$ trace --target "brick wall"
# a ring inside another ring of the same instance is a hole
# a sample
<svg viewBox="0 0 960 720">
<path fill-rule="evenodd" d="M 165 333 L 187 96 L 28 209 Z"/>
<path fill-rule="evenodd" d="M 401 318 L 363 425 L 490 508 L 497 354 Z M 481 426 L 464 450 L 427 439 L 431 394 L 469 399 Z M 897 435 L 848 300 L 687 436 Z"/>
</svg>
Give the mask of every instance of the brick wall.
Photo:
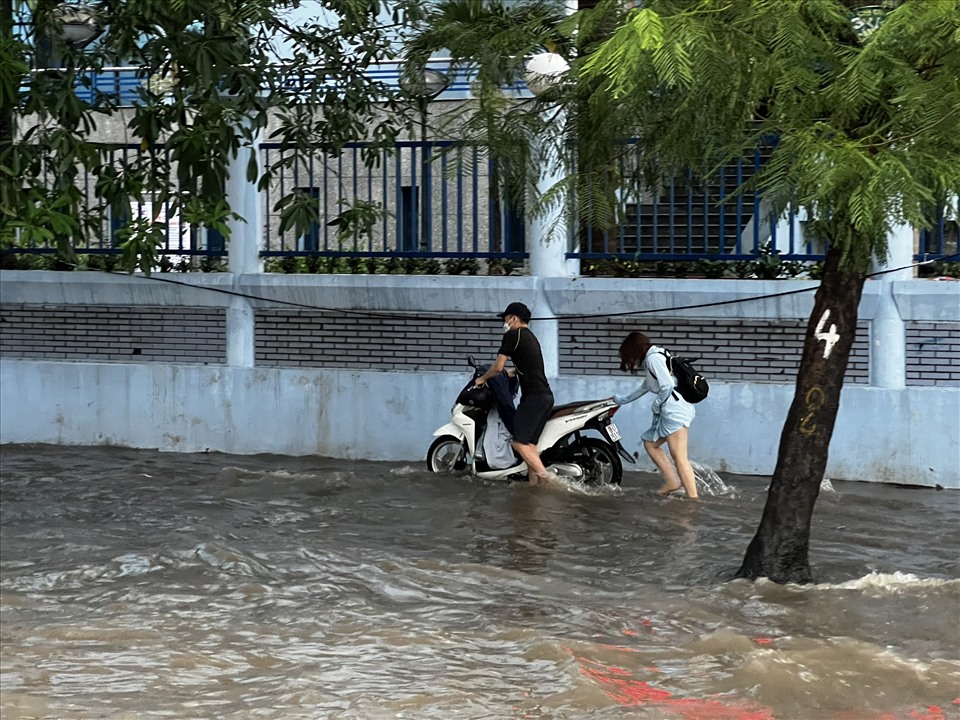
<svg viewBox="0 0 960 720">
<path fill-rule="evenodd" d="M 500 326 L 488 317 L 455 315 L 427 319 L 413 315 L 373 317 L 305 311 L 269 310 L 256 312 L 256 364 L 264 366 L 466 372 L 465 357 L 472 353 L 483 364 L 491 361 L 500 341 Z M 3 305 L 0 309 L 0 355 L 10 358 L 221 364 L 225 361 L 225 311 L 211 308 Z M 624 335 L 637 328 L 674 352 L 701 358 L 698 366 L 711 379 L 730 381 L 794 383 L 806 321 L 782 321 L 772 324 L 761 320 L 576 319 L 560 323 L 560 372 L 565 375 L 606 375 L 618 373 L 617 348 Z M 907 385 L 960 386 L 960 324 L 911 322 L 907 324 Z M 868 381 L 868 323 L 861 322 L 853 348 L 846 381 L 860 384 Z"/>
<path fill-rule="evenodd" d="M 628 332 L 636 330 L 643 332 L 654 342 L 677 354 L 701 358 L 696 367 L 709 379 L 727 382 L 761 382 L 794 383 L 798 369 L 807 321 L 787 321 L 715 320 L 611 318 L 607 319 L 580 319 L 561 322 L 560 339 L 560 361 L 562 374 L 602 374 L 619 373 L 618 347 Z M 868 383 L 868 324 L 861 321 L 852 349 L 845 381 L 853 383 Z"/>
<path fill-rule="evenodd" d="M 960 323 L 907 322 L 906 327 L 907 385 L 935 385 L 939 386 L 960 385 Z"/>
<path fill-rule="evenodd" d="M 221 309 L 199 308 L 89 306 L 49 306 L 3 305 L 0 309 L 0 355 L 10 358 L 21 358 L 113 361 L 221 364 L 225 362 L 225 311 Z"/>
<path fill-rule="evenodd" d="M 285 366 L 396 370 L 421 370 L 467 372 L 466 357 L 472 353 L 479 363 L 490 363 L 494 359 L 501 335 L 500 324 L 489 316 L 475 317 L 460 315 L 446 317 L 390 316 L 386 314 L 382 317 L 307 311 L 263 310 L 256 313 L 256 364 L 263 366 Z"/>
</svg>

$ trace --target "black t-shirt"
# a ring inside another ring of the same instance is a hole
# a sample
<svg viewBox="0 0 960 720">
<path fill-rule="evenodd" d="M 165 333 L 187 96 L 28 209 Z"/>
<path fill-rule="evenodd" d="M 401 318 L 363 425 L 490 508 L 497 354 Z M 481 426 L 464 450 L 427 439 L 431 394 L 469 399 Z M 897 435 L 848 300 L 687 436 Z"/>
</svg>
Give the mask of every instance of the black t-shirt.
<svg viewBox="0 0 960 720">
<path fill-rule="evenodd" d="M 536 336 L 526 326 L 505 332 L 498 353 L 511 358 L 519 376 L 521 390 L 524 395 L 551 392 L 545 374 L 541 348 Z"/>
</svg>

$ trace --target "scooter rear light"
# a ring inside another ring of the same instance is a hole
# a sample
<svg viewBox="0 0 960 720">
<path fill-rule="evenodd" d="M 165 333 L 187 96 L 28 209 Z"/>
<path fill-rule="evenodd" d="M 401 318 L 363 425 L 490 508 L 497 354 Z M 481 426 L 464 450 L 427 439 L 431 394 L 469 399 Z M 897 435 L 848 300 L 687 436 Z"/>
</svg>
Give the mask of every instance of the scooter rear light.
<svg viewBox="0 0 960 720">
<path fill-rule="evenodd" d="M 597 417 L 597 421 L 604 422 L 610 421 L 612 417 L 620 407 L 615 405 L 615 406 L 609 409 Z"/>
</svg>

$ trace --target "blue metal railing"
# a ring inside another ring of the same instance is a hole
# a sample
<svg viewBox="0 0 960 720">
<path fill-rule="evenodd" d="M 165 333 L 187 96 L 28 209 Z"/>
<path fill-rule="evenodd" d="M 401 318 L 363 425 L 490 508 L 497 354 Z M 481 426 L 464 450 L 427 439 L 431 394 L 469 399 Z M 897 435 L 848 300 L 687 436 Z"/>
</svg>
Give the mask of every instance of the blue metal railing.
<svg viewBox="0 0 960 720">
<path fill-rule="evenodd" d="M 658 188 L 648 188 L 643 182 L 636 153 L 619 157 L 617 172 L 620 182 L 616 187 L 589 186 L 590 193 L 607 193 L 607 203 L 617 208 L 617 216 L 612 228 L 595 228 L 589 218 L 582 223 L 579 232 L 579 250 L 567 253 L 568 258 L 650 261 L 697 260 L 749 260 L 769 251 L 786 260 L 816 261 L 825 258 L 827 243 L 806 231 L 804 213 L 794 207 L 774 208 L 757 193 L 749 189 L 749 180 L 758 172 L 766 158 L 765 151 L 758 148 L 751 158 L 737 161 L 722 168 L 712 177 L 698 180 L 691 171 L 671 179 Z M 944 204 L 933 215 L 931 229 L 920 231 L 918 253 L 914 256 L 917 261 L 957 256 L 960 221 L 946 219 Z M 746 189 L 737 191 L 746 182 Z"/>
<path fill-rule="evenodd" d="M 74 242 L 75 251 L 85 254 L 112 254 L 122 252 L 123 230 L 131 221 L 142 219 L 156 222 L 164 226 L 164 242 L 157 252 L 162 255 L 191 256 L 226 256 L 225 240 L 218 232 L 191 225 L 181 219 L 179 212 L 169 201 L 154 201 L 148 194 L 122 207 L 109 207 L 94 193 L 96 179 L 90 172 L 79 174 L 78 185 L 84 200 L 83 206 L 99 215 L 99 225 Z M 148 152 L 136 144 L 125 144 L 100 148 L 101 162 L 112 167 L 121 174 L 128 169 L 139 167 L 147 160 L 142 157 Z M 51 252 L 56 249 L 48 243 L 29 247 L 17 246 L 18 251 Z M 162 155 L 166 148 L 157 145 L 152 151 Z M 52 187 L 55 180 L 51 175 L 48 179 Z"/>
<path fill-rule="evenodd" d="M 294 159 L 292 151 L 274 143 L 259 146 L 263 165 L 274 172 L 271 185 L 262 192 L 264 256 L 503 258 L 518 260 L 527 257 L 523 207 L 512 207 L 492 187 L 493 164 L 483 148 L 446 141 L 408 141 L 384 150 L 362 143 L 347 144 L 338 155 L 318 151 L 305 158 Z M 699 181 L 690 172 L 653 191 L 644 187 L 634 159 L 628 154 L 620 161 L 618 186 L 593 190 L 609 194 L 618 210 L 616 226 L 597 231 L 587 221 L 573 239 L 567 257 L 584 259 L 677 260 L 723 260 L 752 259 L 764 252 L 777 251 L 783 259 L 815 260 L 823 257 L 824 245 L 803 234 L 803 218 L 790 209 L 778 214 L 754 193 L 734 191 L 758 169 L 761 156 L 729 165 L 708 181 Z M 154 219 L 165 227 L 165 238 L 159 253 L 170 256 L 225 256 L 225 241 L 219 234 L 185 223 L 168 201 L 158 205 L 145 196 L 127 206 L 104 211 L 98 228 L 76 246 L 80 253 L 119 253 L 123 227 L 136 218 Z M 918 261 L 957 256 L 960 228 L 941 208 L 933 217 L 932 228 L 919 233 Z M 281 233 L 278 199 L 298 190 L 316 202 L 317 221 L 302 235 L 289 228 Z M 103 147 L 104 161 L 121 173 L 148 160 L 138 144 Z M 81 173 L 78 183 L 87 208 L 104 210 L 94 191 L 95 177 Z M 13 251 L 51 252 L 53 247 L 47 244 Z M 164 153 L 162 145 L 151 152 Z"/>
<path fill-rule="evenodd" d="M 91 103 L 95 93 L 101 93 L 115 99 L 120 106 L 132 106 L 138 101 L 141 87 L 147 80 L 147 75 L 141 70 L 131 67 L 113 67 L 97 72 L 91 71 L 84 74 L 92 84 L 90 88 L 79 86 L 77 90 L 79 98 Z"/>
<path fill-rule="evenodd" d="M 446 141 L 405 141 L 386 151 L 363 143 L 349 143 L 336 156 L 319 150 L 305 160 L 295 160 L 290 150 L 276 144 L 261 144 L 261 159 L 266 170 L 273 172 L 273 181 L 263 194 L 266 241 L 263 256 L 301 255 L 386 257 L 390 256 L 464 258 L 525 258 L 523 223 L 516 223 L 514 211 L 491 188 L 492 162 L 479 147 Z M 288 228 L 281 232 L 281 214 L 276 201 L 296 191 L 316 201 L 317 220 L 305 234 Z"/>
<path fill-rule="evenodd" d="M 96 71 L 91 70 L 81 73 L 76 81 L 74 88 L 77 97 L 82 101 L 93 104 L 99 94 L 118 105 L 129 107 L 137 104 L 140 99 L 140 90 L 149 77 L 144 70 L 134 67 L 107 67 Z M 33 73 L 59 72 L 57 68 L 35 69 Z M 28 90 L 25 83 L 21 88 L 22 94 Z"/>
<path fill-rule="evenodd" d="M 919 261 L 949 257 L 956 257 L 960 251 L 960 218 L 952 220 L 947 219 L 944 205 L 940 205 L 932 217 L 932 228 L 920 230 L 918 249 L 915 259 Z"/>
<path fill-rule="evenodd" d="M 279 222 L 269 205 L 266 212 L 267 255 L 299 253 L 388 255 L 398 253 L 455 257 L 523 256 L 523 209 L 499 207 L 489 194 L 489 160 L 481 160 L 476 150 L 459 149 L 455 163 L 451 159 L 451 142 L 399 143 L 394 154 L 384 153 L 384 167 L 392 163 L 393 176 L 354 171 L 349 189 L 343 191 L 343 177 L 350 177 L 339 158 L 336 172 L 330 172 L 328 156 L 311 159 L 308 178 L 287 177 L 287 182 L 299 182 L 323 204 L 321 222 L 306 240 L 272 236 Z M 757 171 L 765 158 L 759 148 L 752 158 L 727 165 L 715 177 L 701 180 L 688 173 L 655 190 L 643 187 L 636 157 L 628 154 L 619 160 L 620 184 L 610 191 L 618 218 L 612 228 L 594 228 L 589 221 L 582 225 L 569 257 L 587 259 L 615 257 L 634 260 L 741 259 L 755 258 L 764 246 L 773 248 L 784 258 L 809 260 L 822 258 L 825 244 L 804 236 L 803 225 L 791 207 L 779 212 L 753 193 L 734 191 Z M 135 105 L 148 74 L 138 67 L 111 67 L 86 74 L 91 87 L 77 86 L 78 96 L 90 101 L 97 92 L 113 97 L 121 105 Z M 342 215 L 343 205 L 356 207 L 358 199 L 372 206 L 376 187 L 383 191 L 376 201 L 385 211 L 378 233 L 367 233 L 367 243 L 346 247 L 340 232 L 331 233 L 329 223 Z M 942 207 L 935 215 L 932 229 L 921 231 L 917 260 L 955 256 L 958 251 L 958 223 L 945 217 Z M 197 238 L 198 230 L 182 226 L 172 216 L 164 252 L 213 254 L 223 240 Z M 369 70 L 369 76 L 391 87 L 398 86 L 403 61 L 380 62 Z M 450 83 L 437 100 L 470 98 L 470 76 L 453 72 Z M 116 227 L 87 243 L 84 251 L 112 252 Z M 449 73 L 449 58 L 433 58 L 427 67 Z M 366 146 L 361 142 L 344 149 L 358 170 L 356 153 Z M 264 160 L 269 163 L 271 154 L 283 152 L 279 146 L 263 145 Z M 147 201 L 129 211 L 134 216 L 153 206 Z M 366 177 L 366 198 L 356 180 Z M 131 145 L 118 151 L 125 155 L 138 149 Z M 518 95 L 527 95 L 526 87 L 511 88 Z M 89 201 L 89 178 L 83 179 Z M 422 167 L 419 179 L 411 170 Z M 322 177 L 313 174 L 321 166 Z"/>
<path fill-rule="evenodd" d="M 691 171 L 667 181 L 661 187 L 651 189 L 644 183 L 637 153 L 629 153 L 619 158 L 617 171 L 620 181 L 616 187 L 600 188 L 591 185 L 590 192 L 607 192 L 609 204 L 618 210 L 613 228 L 595 228 L 589 218 L 581 225 L 579 251 L 568 253 L 568 257 L 587 259 L 615 258 L 638 260 L 746 259 L 755 258 L 767 244 L 784 258 L 812 260 L 822 257 L 823 251 L 814 240 L 800 238 L 796 212 L 792 207 L 779 212 L 768 206 L 759 195 L 749 190 L 737 192 L 738 188 L 759 170 L 765 155 L 758 149 L 749 160 L 740 160 L 722 168 L 714 177 L 699 179 Z"/>
</svg>

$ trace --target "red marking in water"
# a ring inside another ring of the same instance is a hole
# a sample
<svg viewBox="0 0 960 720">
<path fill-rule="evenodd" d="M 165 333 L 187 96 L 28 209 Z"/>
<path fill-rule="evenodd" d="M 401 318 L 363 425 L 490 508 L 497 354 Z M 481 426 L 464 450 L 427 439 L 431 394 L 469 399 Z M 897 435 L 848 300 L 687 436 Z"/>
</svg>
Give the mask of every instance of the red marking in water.
<svg viewBox="0 0 960 720">
<path fill-rule="evenodd" d="M 652 705 L 661 707 L 669 713 L 678 715 L 683 720 L 776 720 L 772 709 L 747 700 L 724 701 L 712 699 L 674 698 L 672 692 L 652 686 L 647 682 L 634 679 L 629 671 L 617 666 L 612 666 L 593 660 L 579 657 L 567 646 L 561 647 L 578 661 L 581 673 L 598 684 L 611 699 L 624 706 Z M 942 707 L 931 705 L 924 709 L 912 711 L 910 715 L 911 720 L 947 720 Z M 833 716 L 835 720 L 854 719 L 864 717 L 857 711 L 847 711 Z M 885 712 L 876 716 L 873 720 L 898 720 L 896 716 Z M 755 638 L 756 643 L 765 644 L 773 643 L 773 638 Z M 644 670 L 655 673 L 663 672 L 658 668 L 649 665 Z M 956 698 L 951 704 L 960 706 L 960 698 Z"/>
<path fill-rule="evenodd" d="M 681 713 L 684 720 L 775 720 L 775 716 L 770 708 L 754 705 L 744 701 L 738 701 L 727 703 L 714 700 L 682 699 L 670 700 L 667 704 Z"/>
<path fill-rule="evenodd" d="M 768 637 L 759 637 L 754 639 L 754 642 L 761 645 L 768 645 L 773 643 L 775 639 Z"/>
<path fill-rule="evenodd" d="M 727 703 L 715 700 L 683 699 L 673 698 L 672 693 L 666 690 L 653 687 L 647 682 L 634 679 L 629 672 L 619 667 L 605 665 L 597 661 L 577 657 L 582 674 L 599 684 L 606 694 L 618 703 L 625 706 L 656 705 L 677 713 L 685 720 L 775 720 L 771 709 L 745 701 L 738 701 Z"/>
<path fill-rule="evenodd" d="M 648 619 L 643 619 L 645 620 L 641 620 L 640 624 L 645 627 L 649 627 L 653 626 L 653 622 L 652 621 Z"/>
<path fill-rule="evenodd" d="M 632 648 L 624 646 L 606 643 L 596 643 L 600 647 L 611 649 L 619 652 L 632 653 L 638 652 L 635 648 Z"/>
<path fill-rule="evenodd" d="M 602 686 L 607 695 L 622 705 L 634 706 L 644 704 L 648 702 L 665 700 L 672 695 L 669 691 L 653 688 L 646 682 L 629 679 L 623 679 L 619 673 L 612 673 L 618 677 L 611 677 L 608 669 L 580 667 L 582 673 Z"/>
<path fill-rule="evenodd" d="M 638 632 L 633 630 L 626 629 L 622 631 L 624 635 L 634 636 L 638 636 L 639 634 Z"/>
<path fill-rule="evenodd" d="M 915 720 L 945 720 L 945 716 L 941 708 L 937 706 L 928 706 L 925 710 L 913 711 L 911 713 L 911 717 Z"/>
<path fill-rule="evenodd" d="M 646 666 L 645 670 L 652 673 L 658 673 L 662 672 L 662 670 L 654 666 Z"/>
</svg>

